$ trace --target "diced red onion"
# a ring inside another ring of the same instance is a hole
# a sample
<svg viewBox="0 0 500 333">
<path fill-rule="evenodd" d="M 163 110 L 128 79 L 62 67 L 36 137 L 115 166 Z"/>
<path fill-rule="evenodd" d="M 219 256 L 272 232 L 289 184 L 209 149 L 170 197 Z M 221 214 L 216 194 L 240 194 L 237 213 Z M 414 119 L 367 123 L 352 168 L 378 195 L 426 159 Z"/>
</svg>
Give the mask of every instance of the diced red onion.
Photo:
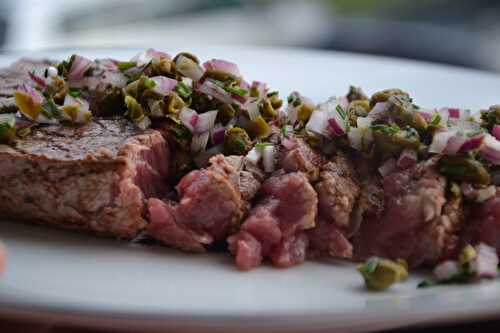
<svg viewBox="0 0 500 333">
<path fill-rule="evenodd" d="M 148 129 L 151 125 L 152 123 L 149 117 L 148 116 L 144 116 L 141 122 L 135 123 L 136 126 L 142 130 L 144 130 Z"/>
<path fill-rule="evenodd" d="M 498 269 L 499 259 L 496 252 L 495 248 L 490 246 L 483 243 L 481 243 L 475 247 L 476 252 L 476 256 L 470 265 L 472 271 L 476 273 L 477 277 L 482 278 L 495 278 L 498 274 Z"/>
<path fill-rule="evenodd" d="M 29 95 L 32 99 L 34 104 L 38 105 L 42 105 L 44 101 L 42 94 L 39 91 L 32 87 L 26 84 L 24 84 L 20 87 L 20 91 L 25 93 Z"/>
<path fill-rule="evenodd" d="M 269 173 L 274 171 L 275 167 L 276 151 L 274 146 L 272 145 L 268 145 L 263 148 L 262 156 L 263 154 L 263 161 L 264 171 Z"/>
<path fill-rule="evenodd" d="M 476 149 L 480 147 L 483 141 L 484 137 L 485 136 L 481 134 L 479 135 L 475 135 L 477 136 L 467 138 L 465 142 L 462 145 L 459 150 L 459 153 L 463 153 Z"/>
<path fill-rule="evenodd" d="M 179 115 L 180 120 L 182 124 L 186 127 L 193 133 L 198 120 L 198 115 L 196 111 L 192 109 L 186 107 L 181 110 L 181 111 Z"/>
<path fill-rule="evenodd" d="M 427 122 L 431 121 L 432 117 L 433 117 L 433 113 L 429 111 L 425 110 L 418 110 L 417 113 L 423 117 Z"/>
<path fill-rule="evenodd" d="M 334 115 L 328 115 L 332 117 L 328 119 L 329 128 L 334 136 L 342 136 L 346 134 L 346 123 L 344 119 L 342 119 L 341 115 L 336 112 L 332 114 Z"/>
<path fill-rule="evenodd" d="M 475 188 L 469 183 L 462 183 L 460 187 L 461 190 L 464 196 L 469 197 L 471 197 L 475 192 Z"/>
<path fill-rule="evenodd" d="M 161 59 L 166 58 L 170 59 L 171 58 L 169 54 L 152 48 L 150 48 L 146 50 L 146 53 L 147 55 L 152 57 L 153 58 Z"/>
<path fill-rule="evenodd" d="M 68 80 L 70 80 L 77 81 L 83 78 L 84 78 L 84 74 L 87 69 L 89 68 L 92 63 L 92 61 L 88 59 L 78 55 L 76 55 L 73 62 L 71 67 L 68 73 Z"/>
<path fill-rule="evenodd" d="M 223 144 L 222 144 L 215 146 L 199 153 L 195 158 L 194 156 L 194 160 L 196 164 L 199 168 L 205 167 L 211 157 L 222 153 L 223 151 Z"/>
<path fill-rule="evenodd" d="M 262 150 L 255 147 L 249 151 L 245 157 L 245 161 L 254 165 L 257 165 L 262 157 Z"/>
<path fill-rule="evenodd" d="M 347 134 L 348 139 L 351 147 L 359 151 L 363 149 L 363 143 L 362 130 L 358 128 L 352 127 L 354 128 L 350 128 L 349 132 Z"/>
<path fill-rule="evenodd" d="M 223 143 L 225 134 L 226 128 L 220 124 L 216 124 L 212 130 L 210 131 L 211 133 L 211 141 L 213 145 L 217 145 Z"/>
<path fill-rule="evenodd" d="M 44 79 L 34 73 L 30 71 L 28 74 L 31 80 L 35 82 L 38 86 L 43 87 L 47 86 L 46 85 L 46 83 Z"/>
<path fill-rule="evenodd" d="M 99 59 L 95 62 L 98 62 L 99 66 L 105 70 L 112 71 L 118 71 L 118 61 L 114 59 L 108 58 L 102 58 L 104 59 Z"/>
<path fill-rule="evenodd" d="M 459 152 L 461 147 L 464 145 L 467 140 L 467 137 L 456 134 L 449 139 L 447 143 L 446 149 L 444 151 L 445 154 L 450 155 L 455 155 Z"/>
<path fill-rule="evenodd" d="M 151 117 L 156 118 L 160 118 L 164 117 L 164 113 L 161 107 L 162 101 L 160 100 L 149 99 L 148 104 L 150 112 Z"/>
<path fill-rule="evenodd" d="M 243 80 L 241 80 L 239 84 L 239 87 L 243 89 L 249 90 L 251 86 L 250 85 L 247 81 Z"/>
<path fill-rule="evenodd" d="M 456 108 L 448 108 L 448 114 L 450 118 L 452 118 L 459 119 L 461 114 L 460 109 Z"/>
<path fill-rule="evenodd" d="M 457 261 L 449 260 L 441 263 L 435 267 L 433 272 L 437 280 L 440 281 L 447 280 L 454 276 L 460 272 L 460 266 Z"/>
<path fill-rule="evenodd" d="M 416 165 L 418 160 L 418 155 L 416 151 L 415 150 L 406 148 L 403 151 L 399 157 L 398 161 L 397 162 L 397 166 L 401 169 L 408 169 Z"/>
<path fill-rule="evenodd" d="M 492 136 L 488 134 L 487 133 L 484 138 L 482 146 L 480 148 L 482 155 L 492 163 L 496 165 L 500 165 L 500 141 L 496 139 Z"/>
<path fill-rule="evenodd" d="M 151 48 L 145 51 L 141 52 L 134 56 L 134 57 L 130 60 L 136 62 L 136 67 L 141 67 L 149 63 L 152 59 L 156 58 L 159 59 L 166 58 L 170 59 L 170 55 L 166 53 L 159 51 L 158 51 Z"/>
<path fill-rule="evenodd" d="M 190 149 L 192 153 L 198 153 L 205 150 L 207 144 L 209 139 L 210 134 L 208 131 L 203 133 L 193 135 L 191 142 Z"/>
<path fill-rule="evenodd" d="M 387 116 L 385 110 L 386 106 L 386 102 L 377 102 L 369 113 L 367 117 L 370 119 L 375 120 L 383 120 L 387 119 Z"/>
<path fill-rule="evenodd" d="M 498 140 L 500 140 L 500 125 L 494 125 L 493 129 L 492 130 L 492 135 Z"/>
<path fill-rule="evenodd" d="M 281 141 L 281 143 L 285 148 L 289 150 L 294 149 L 297 145 L 297 144 L 296 140 L 287 138 L 283 138 Z"/>
<path fill-rule="evenodd" d="M 346 96 L 341 96 L 343 97 L 340 97 L 339 101 L 339 105 L 345 110 L 347 110 L 349 106 L 349 101 Z"/>
<path fill-rule="evenodd" d="M 253 99 L 255 100 L 248 101 L 242 108 L 247 111 L 249 118 L 249 119 L 253 121 L 254 120 L 260 116 L 261 116 L 259 106 L 259 100 L 257 99 Z"/>
<path fill-rule="evenodd" d="M 481 203 L 486 201 L 492 197 L 496 195 L 496 186 L 492 185 L 485 188 L 480 189 L 476 191 L 475 201 Z"/>
<path fill-rule="evenodd" d="M 156 77 L 151 77 L 150 79 L 155 82 L 155 86 L 152 90 L 159 94 L 163 96 L 165 96 L 169 95 L 172 90 L 174 89 L 178 82 L 178 81 L 167 77 L 161 76 L 154 76 Z"/>
<path fill-rule="evenodd" d="M 378 169 L 379 173 L 384 177 L 392 173 L 396 168 L 396 160 L 393 158 L 391 158 L 384 162 Z"/>
<path fill-rule="evenodd" d="M 119 88 L 124 88 L 127 83 L 127 78 L 122 72 L 110 71 L 105 71 L 101 76 L 97 78 L 93 77 L 86 78 L 84 79 L 91 90 L 97 86 L 102 86 L 106 87 L 109 85 Z M 90 81 L 95 79 L 95 84 Z"/>
<path fill-rule="evenodd" d="M 190 78 L 191 79 L 195 82 L 198 82 L 202 77 L 204 73 L 204 69 L 191 59 L 185 56 L 181 55 L 177 57 L 176 62 L 176 70 L 177 70 L 183 75 Z"/>
<path fill-rule="evenodd" d="M 209 131 L 214 127 L 216 118 L 217 116 L 218 110 L 211 110 L 213 111 L 209 111 L 199 114 L 196 123 L 190 123 L 193 127 L 195 133 L 201 133 Z"/>
<path fill-rule="evenodd" d="M 455 136 L 456 132 L 454 131 L 443 131 L 436 133 L 433 137 L 432 143 L 429 147 L 429 152 L 439 154 L 444 152 L 447 148 L 448 142 L 451 138 Z"/>
<path fill-rule="evenodd" d="M 232 99 L 240 103 L 241 104 L 243 104 L 247 101 L 247 97 L 238 95 L 239 94 L 235 94 L 231 93 L 230 95 Z"/>
<path fill-rule="evenodd" d="M 266 83 L 258 81 L 253 81 L 250 87 L 258 92 L 258 94 L 257 98 L 260 100 L 265 97 L 268 91 L 268 88 Z"/>
<path fill-rule="evenodd" d="M 360 129 L 368 128 L 370 127 L 372 123 L 372 119 L 365 117 L 358 117 L 356 121 L 357 121 L 357 127 Z"/>
<path fill-rule="evenodd" d="M 194 84 L 193 87 L 196 91 L 203 93 L 219 100 L 224 103 L 231 104 L 234 102 L 234 101 L 230 94 L 220 87 L 208 79 L 201 84 Z"/>
<path fill-rule="evenodd" d="M 58 75 L 58 71 L 57 68 L 53 66 L 49 66 L 47 69 L 48 78 L 49 77 L 54 77 Z"/>
<path fill-rule="evenodd" d="M 206 61 L 203 65 L 203 66 L 206 70 L 217 71 L 227 73 L 237 77 L 241 76 L 237 65 L 231 62 L 225 60 L 217 59 L 213 59 L 209 61 Z"/>
<path fill-rule="evenodd" d="M 328 128 L 328 115 L 326 111 L 315 110 L 311 115 L 310 119 L 306 125 L 306 129 L 314 133 L 322 135 L 329 138 L 330 134 Z"/>
</svg>

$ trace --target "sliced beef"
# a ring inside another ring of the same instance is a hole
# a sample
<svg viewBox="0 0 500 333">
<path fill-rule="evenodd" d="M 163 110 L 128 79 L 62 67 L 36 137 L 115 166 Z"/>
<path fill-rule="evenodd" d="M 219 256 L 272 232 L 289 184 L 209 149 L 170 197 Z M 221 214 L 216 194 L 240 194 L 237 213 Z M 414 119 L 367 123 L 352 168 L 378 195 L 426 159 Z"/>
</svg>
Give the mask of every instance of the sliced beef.
<svg viewBox="0 0 500 333">
<path fill-rule="evenodd" d="M 479 204 L 474 204 L 471 210 L 467 225 L 461 237 L 461 245 L 463 246 L 469 244 L 476 244 L 483 242 L 496 248 L 499 255 L 500 255 L 500 187 L 496 187 L 496 195 L 484 202 Z"/>
<path fill-rule="evenodd" d="M 366 216 L 361 224 L 360 229 L 353 238 L 355 259 L 364 259 L 372 255 L 391 258 L 402 258 L 408 260 L 411 265 L 415 266 L 425 262 L 431 263 L 437 261 L 445 250 L 439 237 L 434 238 L 428 235 L 440 234 L 439 230 L 446 222 L 446 218 L 441 218 L 446 200 L 445 195 L 446 180 L 436 170 L 435 161 L 429 160 L 407 170 L 394 172 L 383 179 L 384 199 L 384 208 L 380 217 L 373 215 Z"/>
<path fill-rule="evenodd" d="M 259 201 L 242 225 L 238 233 L 228 238 L 229 249 L 235 256 L 237 266 L 244 271 L 254 268 L 260 264 L 264 257 L 268 257 L 276 267 L 287 267 L 301 263 L 305 259 L 308 243 L 308 239 L 303 231 L 314 227 L 317 213 L 317 197 L 316 193 L 305 175 L 301 173 L 291 173 L 269 177 L 263 184 L 259 194 Z"/>
<path fill-rule="evenodd" d="M 352 165 L 345 155 L 338 154 L 323 166 L 319 178 L 319 182 L 314 185 L 315 189 L 318 195 L 318 222 L 316 228 L 307 232 L 310 242 L 310 256 L 328 256 L 348 258 L 352 257 L 352 246 L 348 240 L 357 226 L 351 222 L 351 216 L 360 192 L 360 188 Z"/>
<path fill-rule="evenodd" d="M 132 237 L 145 227 L 146 222 L 143 216 L 145 199 L 152 196 L 160 197 L 167 192 L 168 164 L 170 159 L 168 146 L 161 134 L 153 129 L 143 132 L 138 130 L 126 121 L 110 120 L 94 120 L 85 125 L 76 127 L 65 125 L 39 127 L 29 136 L 10 145 L 0 145 L 0 180 L 2 184 L 0 191 L 0 217 L 31 221 L 37 221 L 58 226 L 88 230 L 100 234 L 121 237 Z"/>
<path fill-rule="evenodd" d="M 177 187 L 179 202 L 165 202 L 151 199 L 148 204 L 150 212 L 150 223 L 148 227 L 148 234 L 168 245 L 190 251 L 203 251 L 205 245 L 224 240 L 227 235 L 238 229 L 241 220 L 248 209 L 249 203 L 260 186 L 260 182 L 244 169 L 243 162 L 243 157 L 217 155 L 210 159 L 210 165 L 205 169 L 193 171 L 183 177 Z"/>
<path fill-rule="evenodd" d="M 279 164 L 285 172 L 303 172 L 311 182 L 317 181 L 319 177 L 321 167 L 326 163 L 326 159 L 322 155 L 311 148 L 303 139 L 298 138 L 294 139 L 294 143 L 289 149 L 285 147 L 281 147 L 279 155 Z"/>
</svg>

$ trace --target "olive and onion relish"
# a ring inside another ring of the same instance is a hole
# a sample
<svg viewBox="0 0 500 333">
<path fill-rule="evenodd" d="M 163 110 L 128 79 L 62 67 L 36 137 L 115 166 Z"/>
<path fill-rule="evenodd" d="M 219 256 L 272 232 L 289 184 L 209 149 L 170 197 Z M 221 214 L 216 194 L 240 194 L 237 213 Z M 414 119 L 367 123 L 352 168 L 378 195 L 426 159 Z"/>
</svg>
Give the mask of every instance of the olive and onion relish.
<svg viewBox="0 0 500 333">
<path fill-rule="evenodd" d="M 281 133 L 281 145 L 292 147 L 294 138 L 299 137 L 328 156 L 340 149 L 355 151 L 370 158 L 383 176 L 397 169 L 409 168 L 422 160 L 438 155 L 440 172 L 459 188 L 466 184 L 471 199 L 484 202 L 493 192 L 491 187 L 500 183 L 500 106 L 493 106 L 476 114 L 457 108 L 427 109 L 417 106 L 407 92 L 397 89 L 379 91 L 368 97 L 360 88 L 351 87 L 345 96 L 330 99 L 318 105 L 298 92 L 293 92 L 288 96 L 286 108 L 277 91 L 270 91 L 266 84 L 258 81 L 248 82 L 242 76 L 237 65 L 229 61 L 214 59 L 201 63 L 195 55 L 183 52 L 173 57 L 163 52 L 149 49 L 128 60 L 98 59 L 93 61 L 77 55 L 39 72 L 33 71 L 29 73 L 31 84 L 25 84 L 13 94 L 19 112 L 0 114 L 0 137 L 4 141 L 28 135 L 32 127 L 39 124 L 74 123 L 86 123 L 93 115 L 104 116 L 124 116 L 140 128 L 159 127 L 169 132 L 178 154 L 178 170 L 185 172 L 205 165 L 210 157 L 218 153 L 244 155 L 251 162 L 262 163 L 266 171 L 273 172 L 278 142 L 273 137 Z"/>
</svg>

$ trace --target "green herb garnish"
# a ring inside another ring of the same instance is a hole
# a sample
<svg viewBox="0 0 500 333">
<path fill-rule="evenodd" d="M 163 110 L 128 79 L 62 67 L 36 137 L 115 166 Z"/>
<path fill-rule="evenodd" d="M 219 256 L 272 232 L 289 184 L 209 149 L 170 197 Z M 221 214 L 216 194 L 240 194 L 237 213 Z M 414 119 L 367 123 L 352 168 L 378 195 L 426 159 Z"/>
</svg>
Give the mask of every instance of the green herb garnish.
<svg viewBox="0 0 500 333">
<path fill-rule="evenodd" d="M 336 108 L 337 113 L 339 113 L 339 114 L 342 118 L 343 119 L 345 120 L 347 116 L 347 114 L 340 105 L 337 105 Z"/>
<path fill-rule="evenodd" d="M 125 71 L 136 66 L 138 64 L 134 61 L 120 61 L 122 62 L 118 62 L 117 66 L 120 71 Z"/>
<path fill-rule="evenodd" d="M 187 85 L 183 82 L 178 82 L 174 89 L 183 99 L 187 99 L 192 93 L 192 89 Z"/>
<path fill-rule="evenodd" d="M 81 96 L 82 92 L 81 94 L 81 91 L 75 90 L 70 90 L 69 89 L 68 94 L 71 96 L 76 98 L 77 97 Z"/>
<path fill-rule="evenodd" d="M 232 94 L 239 95 L 237 96 L 242 96 L 242 97 L 248 94 L 248 90 L 243 88 L 230 86 L 226 86 L 225 85 L 224 90 Z"/>
<path fill-rule="evenodd" d="M 268 146 L 273 146 L 273 144 L 271 143 L 256 143 L 254 147 L 258 149 L 263 149 Z"/>
<path fill-rule="evenodd" d="M 436 113 L 436 115 L 435 113 L 431 119 L 430 123 L 433 125 L 437 126 L 441 122 L 442 118 L 440 114 L 438 113 Z"/>
<path fill-rule="evenodd" d="M 397 124 L 393 123 L 389 124 L 374 124 L 369 127 L 373 130 L 383 131 L 382 132 L 388 135 L 392 135 L 397 133 L 401 130 L 399 126 Z"/>
</svg>

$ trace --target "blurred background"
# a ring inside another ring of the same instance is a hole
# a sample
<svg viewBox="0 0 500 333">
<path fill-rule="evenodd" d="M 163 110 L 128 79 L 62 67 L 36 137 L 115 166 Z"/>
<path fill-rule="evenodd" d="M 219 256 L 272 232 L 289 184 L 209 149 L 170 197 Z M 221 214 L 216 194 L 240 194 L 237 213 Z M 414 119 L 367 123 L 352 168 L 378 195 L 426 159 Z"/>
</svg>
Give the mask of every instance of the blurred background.
<svg viewBox="0 0 500 333">
<path fill-rule="evenodd" d="M 143 46 L 177 44 L 244 44 L 248 45 L 302 47 L 351 51 L 395 56 L 446 63 L 500 72 L 500 0 L 353 0 L 254 0 L 105 0 L 0 0 L 0 50 L 36 50 L 49 48 L 111 46 Z"/>
</svg>

